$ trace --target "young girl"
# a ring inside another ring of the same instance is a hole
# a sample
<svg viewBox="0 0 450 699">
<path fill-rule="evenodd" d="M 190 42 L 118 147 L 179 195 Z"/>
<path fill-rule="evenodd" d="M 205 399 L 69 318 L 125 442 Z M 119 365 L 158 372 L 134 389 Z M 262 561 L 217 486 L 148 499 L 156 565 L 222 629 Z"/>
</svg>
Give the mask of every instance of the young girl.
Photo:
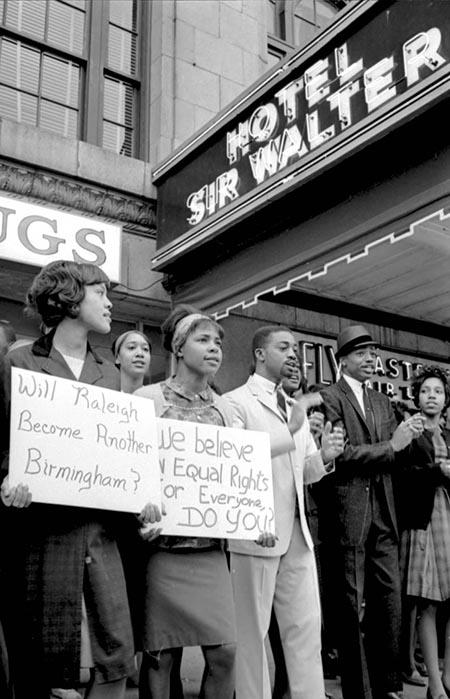
<svg viewBox="0 0 450 699">
<path fill-rule="evenodd" d="M 450 392 L 447 375 L 439 366 L 424 366 L 413 379 L 412 388 L 415 403 L 424 417 L 424 433 L 414 441 L 410 449 L 409 460 L 411 467 L 407 469 L 403 483 L 402 510 L 405 525 L 410 531 L 406 561 L 406 594 L 417 599 L 418 607 L 418 634 L 429 677 L 427 699 L 443 699 L 450 694 L 450 622 L 447 620 L 445 656 L 443 674 L 439 672 L 436 614 L 438 606 L 450 599 L 450 464 L 449 456 L 450 432 L 440 426 L 441 415 L 450 402 Z"/>
<path fill-rule="evenodd" d="M 234 690 L 235 625 L 231 583 L 222 541 L 205 538 L 189 538 L 162 536 L 156 539 L 156 551 L 150 555 L 147 568 L 145 626 L 143 638 L 144 658 L 141 679 L 141 698 L 148 684 L 152 699 L 168 699 L 170 691 L 170 673 L 173 662 L 183 646 L 202 646 L 206 669 L 203 686 L 205 699 L 231 699 Z M 222 362 L 222 328 L 209 317 L 189 307 L 178 306 L 163 325 L 164 346 L 173 353 L 176 364 L 174 376 L 162 383 L 141 388 L 136 394 L 154 399 L 157 415 L 166 418 L 211 424 L 221 426 L 232 425 L 228 405 L 208 386 Z"/>
<path fill-rule="evenodd" d="M 16 699 L 59 697 L 70 699 L 81 697 L 73 688 L 80 683 L 80 667 L 92 668 L 90 686 L 85 696 L 91 699 L 120 699 L 124 697 L 126 676 L 133 671 L 134 650 L 129 610 L 121 560 L 116 543 L 116 535 L 129 525 L 133 516 L 94 509 L 30 503 L 31 495 L 25 487 L 10 488 L 7 475 L 1 486 L 2 502 L 10 508 L 15 550 L 11 551 L 10 584 L 15 672 Z M 60 261 L 49 264 L 36 276 L 28 293 L 28 306 L 38 312 L 48 332 L 32 344 L 16 349 L 9 354 L 10 365 L 107 388 L 118 389 L 118 372 L 112 364 L 102 359 L 88 344 L 88 333 L 93 332 L 105 334 L 110 332 L 112 304 L 108 298 L 109 279 L 94 265 Z M 160 512 L 149 505 L 140 516 L 142 521 L 155 521 Z"/>
<path fill-rule="evenodd" d="M 118 368 L 120 373 L 120 391 L 128 393 L 133 393 L 143 386 L 144 380 L 149 371 L 151 359 L 151 344 L 145 335 L 139 331 L 135 330 L 131 330 L 123 333 L 115 340 L 112 347 L 112 351 L 115 359 L 115 364 Z"/>
</svg>

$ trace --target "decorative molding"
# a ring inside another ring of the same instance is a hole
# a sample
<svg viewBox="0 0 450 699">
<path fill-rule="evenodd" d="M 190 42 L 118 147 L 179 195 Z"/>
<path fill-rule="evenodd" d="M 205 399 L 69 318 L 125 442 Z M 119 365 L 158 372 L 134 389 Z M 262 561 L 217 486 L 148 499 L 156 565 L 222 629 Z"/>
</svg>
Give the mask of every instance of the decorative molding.
<svg viewBox="0 0 450 699">
<path fill-rule="evenodd" d="M 14 194 L 34 198 L 40 201 L 72 209 L 121 222 L 129 226 L 144 229 L 146 233 L 156 234 L 156 202 L 152 200 L 146 200 L 134 198 L 104 189 L 96 188 L 59 177 L 21 166 L 17 166 L 10 163 L 0 162 L 0 190 Z"/>
</svg>

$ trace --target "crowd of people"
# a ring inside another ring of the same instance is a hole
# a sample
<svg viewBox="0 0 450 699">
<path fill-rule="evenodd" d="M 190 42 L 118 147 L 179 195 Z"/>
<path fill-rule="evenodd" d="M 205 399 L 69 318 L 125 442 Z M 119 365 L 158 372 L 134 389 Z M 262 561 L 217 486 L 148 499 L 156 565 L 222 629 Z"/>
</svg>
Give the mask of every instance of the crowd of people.
<svg viewBox="0 0 450 699">
<path fill-rule="evenodd" d="M 132 329 L 116 338 L 108 362 L 89 345 L 90 333 L 109 334 L 112 320 L 108 277 L 94 265 L 63 261 L 51 263 L 36 276 L 27 295 L 27 307 L 40 315 L 43 331 L 37 341 L 14 346 L 15 337 L 6 337 L 2 362 L 1 407 L 4 423 L 8 420 L 11 366 L 142 396 L 153 400 L 157 417 L 267 432 L 270 438 L 276 532 L 263 531 L 256 541 L 163 535 L 164 512 L 148 492 L 148 503 L 135 515 L 96 509 L 36 503 L 27 484 L 9 484 L 6 429 L 0 507 L 3 552 L 0 569 L 3 594 L 0 607 L 1 697 L 21 699 L 124 699 L 127 678 L 135 674 L 139 655 L 139 699 L 174 699 L 181 696 L 180 665 L 184 646 L 201 646 L 205 664 L 200 695 L 206 699 L 265 699 L 288 696 L 292 699 L 325 699 L 324 672 L 340 673 L 344 699 L 400 699 L 404 681 L 426 685 L 417 669 L 416 629 L 423 660 L 422 673 L 428 673 L 427 699 L 450 697 L 450 632 L 444 603 L 450 598 L 450 435 L 441 419 L 450 401 L 448 375 L 438 366 L 427 365 L 417 372 L 412 384 L 415 408 L 398 412 L 387 397 L 369 388 L 376 362 L 376 343 L 364 326 L 345 327 L 336 341 L 341 376 L 335 385 L 308 387 L 302 375 L 295 340 L 289 328 L 277 325 L 261 327 L 252 338 L 252 370 L 245 384 L 221 396 L 213 382 L 222 360 L 223 328 L 211 317 L 189 306 L 176 307 L 162 326 L 164 347 L 172 354 L 172 375 L 161 383 L 144 385 L 151 361 L 151 344 L 145 335 Z M 275 686 L 271 687 L 267 655 L 269 636 L 276 667 Z"/>
</svg>

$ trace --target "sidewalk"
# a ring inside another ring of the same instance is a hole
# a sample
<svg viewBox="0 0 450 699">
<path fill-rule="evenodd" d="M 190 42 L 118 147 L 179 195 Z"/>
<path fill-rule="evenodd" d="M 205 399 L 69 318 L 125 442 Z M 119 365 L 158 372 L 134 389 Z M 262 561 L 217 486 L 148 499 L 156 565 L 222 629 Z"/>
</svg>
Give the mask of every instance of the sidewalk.
<svg viewBox="0 0 450 699">
<path fill-rule="evenodd" d="M 185 699 L 194 699 L 198 696 L 203 668 L 203 660 L 200 649 L 196 648 L 186 648 L 183 652 L 183 659 L 181 671 Z M 425 699 L 426 687 L 416 687 L 404 684 L 404 699 Z M 333 695 L 334 699 L 342 699 L 339 679 L 335 680 L 326 680 L 326 690 Z M 138 699 L 138 692 L 134 689 L 127 690 L 127 699 Z"/>
</svg>

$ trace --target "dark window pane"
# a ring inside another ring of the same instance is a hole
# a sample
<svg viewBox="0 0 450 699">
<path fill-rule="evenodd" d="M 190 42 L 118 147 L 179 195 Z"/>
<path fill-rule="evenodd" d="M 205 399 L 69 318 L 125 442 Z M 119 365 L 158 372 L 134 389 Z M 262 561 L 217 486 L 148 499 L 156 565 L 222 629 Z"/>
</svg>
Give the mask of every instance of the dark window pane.
<svg viewBox="0 0 450 699">
<path fill-rule="evenodd" d="M 134 0 L 110 0 L 110 22 L 112 22 L 120 27 L 134 31 L 136 30 L 136 15 L 137 5 Z"/>
<path fill-rule="evenodd" d="M 50 0 L 48 21 L 47 38 L 49 43 L 59 46 L 71 52 L 82 55 L 84 48 L 85 13 L 61 3 L 56 0 Z"/>
<path fill-rule="evenodd" d="M 19 92 L 13 89 L 0 85 L 0 112 L 1 116 L 9 118 L 13 120 L 35 126 L 37 123 L 37 98 Z"/>
<path fill-rule="evenodd" d="M 13 28 L 27 33 L 39 39 L 44 39 L 45 26 L 46 4 L 45 0 L 32 0 L 32 2 L 25 0 L 7 0 L 5 24 Z"/>
<path fill-rule="evenodd" d="M 41 100 L 39 112 L 39 126 L 58 133 L 64 136 L 75 138 L 77 137 L 77 132 L 78 112 L 59 105 Z"/>
<path fill-rule="evenodd" d="M 104 86 L 104 118 L 122 125 L 132 127 L 134 120 L 134 92 L 132 87 L 121 81 L 106 78 Z"/>
<path fill-rule="evenodd" d="M 109 25 L 108 58 L 108 66 L 113 69 L 129 74 L 134 74 L 136 70 L 136 36 L 129 33 L 112 25 Z"/>
<path fill-rule="evenodd" d="M 132 156 L 133 154 L 133 133 L 131 129 L 127 129 L 121 126 L 104 121 L 103 124 L 103 139 L 102 146 L 107 149 L 115 152 L 121 155 Z"/>
<path fill-rule="evenodd" d="M 0 49 L 0 81 L 37 94 L 38 90 L 39 80 L 40 52 L 27 47 L 17 42 L 14 42 L 7 39 L 2 39 Z"/>
<path fill-rule="evenodd" d="M 54 101 L 74 107 L 78 107 L 79 83 L 79 76 L 80 70 L 78 66 L 70 62 L 47 55 L 43 55 L 42 83 L 41 92 L 43 97 L 51 98 Z"/>
</svg>

